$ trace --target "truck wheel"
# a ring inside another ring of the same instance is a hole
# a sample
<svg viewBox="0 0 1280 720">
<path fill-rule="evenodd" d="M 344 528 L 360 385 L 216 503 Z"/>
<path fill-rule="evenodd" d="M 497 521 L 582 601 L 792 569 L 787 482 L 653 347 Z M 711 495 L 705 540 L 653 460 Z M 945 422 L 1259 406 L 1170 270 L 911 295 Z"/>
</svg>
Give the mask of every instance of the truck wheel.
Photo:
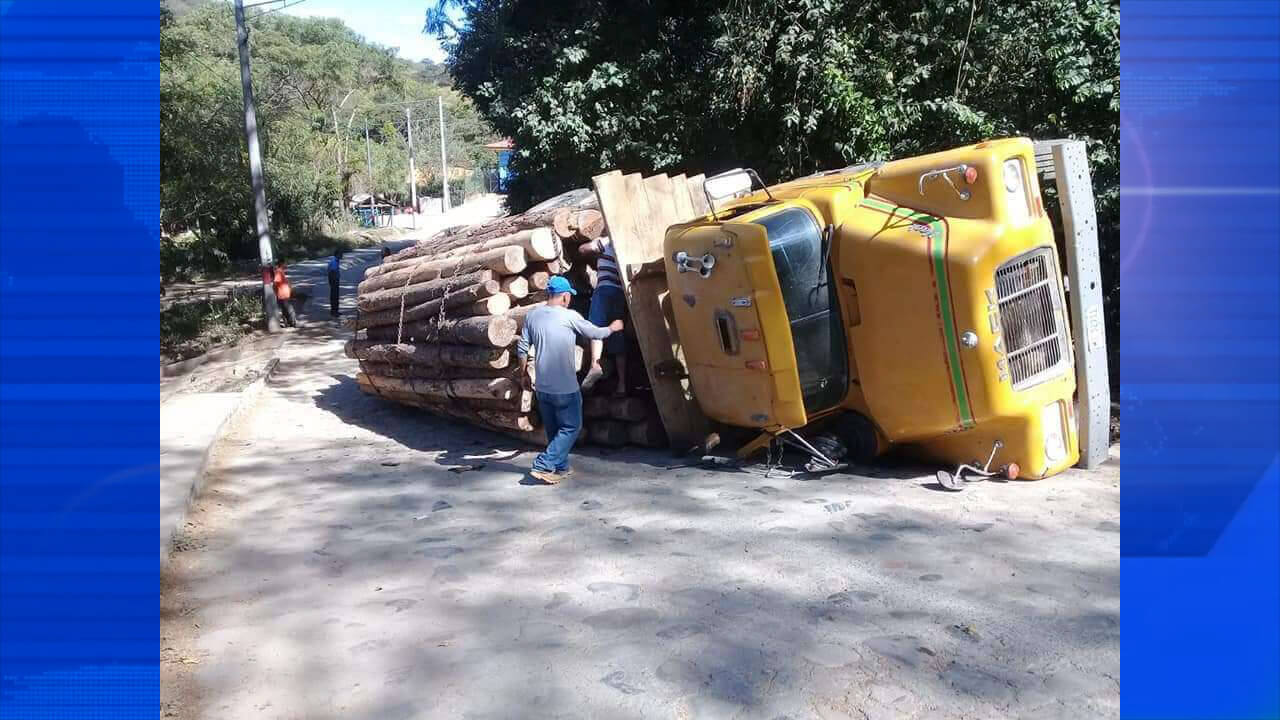
<svg viewBox="0 0 1280 720">
<path fill-rule="evenodd" d="M 835 433 L 840 439 L 846 449 L 846 458 L 849 462 L 864 464 L 869 463 L 874 460 L 878 452 L 878 438 L 876 429 L 869 419 L 859 413 L 850 411 L 845 413 L 836 419 L 831 428 L 831 432 Z"/>
<path fill-rule="evenodd" d="M 824 432 L 807 439 L 811 445 L 829 459 L 834 462 L 839 463 L 846 457 L 848 450 L 845 444 L 837 435 L 830 432 Z"/>
</svg>

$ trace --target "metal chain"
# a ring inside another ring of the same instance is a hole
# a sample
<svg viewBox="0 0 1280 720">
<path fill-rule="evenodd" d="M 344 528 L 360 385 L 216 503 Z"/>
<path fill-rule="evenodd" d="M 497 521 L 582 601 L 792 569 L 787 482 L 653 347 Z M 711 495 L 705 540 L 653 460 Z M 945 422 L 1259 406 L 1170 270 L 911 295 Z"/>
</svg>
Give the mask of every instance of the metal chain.
<svg viewBox="0 0 1280 720">
<path fill-rule="evenodd" d="M 403 332 L 405 309 L 407 294 L 407 289 L 417 271 L 417 266 L 410 268 L 410 272 L 402 289 L 402 294 L 400 303 L 399 318 L 396 340 L 397 345 L 401 344 L 403 337 Z"/>
<path fill-rule="evenodd" d="M 440 300 L 440 306 L 435 327 L 431 331 L 431 336 L 438 338 L 443 327 L 446 317 L 447 296 L 452 292 L 453 285 L 461 269 L 462 264 L 469 255 L 469 253 L 460 253 L 452 272 L 446 279 L 445 288 Z"/>
</svg>

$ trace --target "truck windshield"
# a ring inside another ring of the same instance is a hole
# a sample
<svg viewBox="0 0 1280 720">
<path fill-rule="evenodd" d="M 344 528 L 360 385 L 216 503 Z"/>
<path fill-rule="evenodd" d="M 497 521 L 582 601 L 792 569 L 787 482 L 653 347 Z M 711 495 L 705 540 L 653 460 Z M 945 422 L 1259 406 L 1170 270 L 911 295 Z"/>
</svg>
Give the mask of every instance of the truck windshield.
<svg viewBox="0 0 1280 720">
<path fill-rule="evenodd" d="M 845 340 L 834 284 L 830 282 L 829 264 L 824 254 L 821 229 L 809 211 L 793 206 L 757 221 L 766 228 L 772 256 L 791 328 L 806 414 L 831 408 L 841 403 L 847 390 L 848 374 Z"/>
</svg>

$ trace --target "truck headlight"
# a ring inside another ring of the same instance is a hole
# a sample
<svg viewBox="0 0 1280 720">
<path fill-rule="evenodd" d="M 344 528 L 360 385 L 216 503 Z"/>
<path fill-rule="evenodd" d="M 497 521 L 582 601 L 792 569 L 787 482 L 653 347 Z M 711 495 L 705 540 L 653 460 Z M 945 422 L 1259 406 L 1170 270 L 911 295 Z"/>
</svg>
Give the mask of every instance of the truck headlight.
<svg viewBox="0 0 1280 720">
<path fill-rule="evenodd" d="M 1066 458 L 1066 436 L 1059 403 L 1055 401 L 1045 405 L 1042 409 L 1041 418 L 1041 423 L 1044 440 L 1044 449 L 1046 458 L 1051 465 Z"/>
<path fill-rule="evenodd" d="M 1016 157 L 1007 160 L 1003 163 L 1002 176 L 1005 195 L 1005 203 L 1011 224 L 1015 227 L 1020 227 L 1029 223 L 1031 219 L 1030 197 L 1026 189 L 1025 180 L 1024 165 L 1021 158 Z"/>
</svg>

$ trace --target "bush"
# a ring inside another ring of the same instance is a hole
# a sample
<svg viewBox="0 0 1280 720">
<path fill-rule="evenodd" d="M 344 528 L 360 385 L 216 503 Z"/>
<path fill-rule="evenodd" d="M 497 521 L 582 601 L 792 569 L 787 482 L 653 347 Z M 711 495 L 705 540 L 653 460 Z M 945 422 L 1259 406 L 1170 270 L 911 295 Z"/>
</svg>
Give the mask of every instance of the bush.
<svg viewBox="0 0 1280 720">
<path fill-rule="evenodd" d="M 242 293 L 226 298 L 177 303 L 160 311 L 161 357 L 170 360 L 179 360 L 201 355 L 213 347 L 238 341 L 257 328 L 263 327 L 262 297 L 256 293 Z"/>
</svg>

